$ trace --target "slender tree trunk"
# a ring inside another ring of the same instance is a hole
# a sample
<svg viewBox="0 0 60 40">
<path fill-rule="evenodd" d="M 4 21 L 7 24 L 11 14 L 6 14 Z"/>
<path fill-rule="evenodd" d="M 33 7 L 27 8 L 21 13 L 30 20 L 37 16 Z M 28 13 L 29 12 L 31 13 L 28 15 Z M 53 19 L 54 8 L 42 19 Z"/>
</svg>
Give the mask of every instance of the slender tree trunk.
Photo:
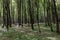
<svg viewBox="0 0 60 40">
<path fill-rule="evenodd" d="M 39 0 L 36 0 L 35 4 L 37 8 L 37 14 L 36 15 L 38 27 L 39 32 L 41 32 L 39 22 Z"/>
<path fill-rule="evenodd" d="M 6 5 L 7 17 L 7 26 L 6 26 L 8 30 L 9 26 L 11 27 L 11 21 L 10 10 L 10 0 L 6 0 Z"/>
<path fill-rule="evenodd" d="M 5 13 L 6 9 L 5 7 L 6 3 L 5 0 L 3 0 L 3 24 L 2 29 L 5 25 L 6 27 L 6 11 Z"/>
<path fill-rule="evenodd" d="M 7 0 L 3 0 L 3 28 L 5 24 L 6 27 L 8 31 L 9 27 L 10 25 L 11 27 L 11 19 L 10 12 L 10 8 L 9 3 L 10 5 L 10 0 L 9 1 Z"/>
<path fill-rule="evenodd" d="M 47 14 L 48 26 L 50 26 L 51 30 L 52 31 L 53 31 L 52 27 L 51 18 L 51 10 L 50 6 L 51 8 L 50 4 L 50 0 L 48 0 L 47 5 Z"/>
<path fill-rule="evenodd" d="M 59 33 L 59 28 L 58 17 L 56 6 L 56 4 L 55 0 L 51 0 L 52 2 L 52 17 L 54 14 L 54 17 L 56 25 L 56 32 Z"/>
<path fill-rule="evenodd" d="M 21 0 L 17 0 L 17 4 L 18 16 L 18 21 L 20 27 L 21 24 Z"/>
<path fill-rule="evenodd" d="M 26 1 L 26 0 L 24 2 L 24 17 L 25 19 L 24 20 L 26 25 L 27 21 L 27 12 L 26 14 L 27 9 L 26 6 L 27 8 Z"/>
<path fill-rule="evenodd" d="M 33 13 L 34 15 L 32 6 L 31 1 L 32 0 L 28 0 L 29 10 L 30 19 L 31 25 L 32 30 L 34 30 L 34 25 L 33 27 L 34 22 Z"/>
</svg>

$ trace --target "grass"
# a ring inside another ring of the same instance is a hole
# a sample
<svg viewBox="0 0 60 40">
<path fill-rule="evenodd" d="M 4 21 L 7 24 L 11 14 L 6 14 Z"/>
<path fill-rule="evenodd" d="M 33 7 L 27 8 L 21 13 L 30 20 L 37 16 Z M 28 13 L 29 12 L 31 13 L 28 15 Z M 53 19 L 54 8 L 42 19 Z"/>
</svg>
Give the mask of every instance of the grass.
<svg viewBox="0 0 60 40">
<path fill-rule="evenodd" d="M 40 28 L 41 28 L 41 33 L 38 32 L 38 29 L 37 26 L 34 26 L 35 27 L 35 30 L 31 30 L 31 28 L 30 27 L 24 27 L 22 28 L 22 27 L 13 27 L 9 29 L 9 31 L 2 31 L 2 30 L 0 30 L 0 40 L 60 40 L 60 35 L 56 34 L 56 32 L 52 32 L 50 31 L 50 27 L 47 26 L 47 27 L 44 27 L 43 25 L 40 25 Z M 53 25 L 53 26 L 55 26 Z M 53 28 L 54 28 L 54 27 Z"/>
</svg>

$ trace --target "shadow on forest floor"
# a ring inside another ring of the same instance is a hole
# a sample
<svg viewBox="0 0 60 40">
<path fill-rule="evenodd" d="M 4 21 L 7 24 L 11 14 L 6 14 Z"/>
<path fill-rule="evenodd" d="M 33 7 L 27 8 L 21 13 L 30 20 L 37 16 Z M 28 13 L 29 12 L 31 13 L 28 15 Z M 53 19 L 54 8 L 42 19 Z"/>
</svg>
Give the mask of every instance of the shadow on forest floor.
<svg viewBox="0 0 60 40">
<path fill-rule="evenodd" d="M 49 27 L 40 26 L 41 33 L 37 31 L 39 30 L 38 29 L 36 25 L 35 28 L 34 26 L 35 30 L 32 30 L 31 27 L 27 27 L 25 26 L 21 27 L 21 25 L 19 28 L 17 24 L 17 26 L 13 26 L 13 27 L 8 30 L 10 31 L 6 31 L 6 29 L 5 28 L 1 28 L 0 26 L 0 40 L 60 40 L 60 35 L 59 35 L 55 32 L 51 32 Z"/>
</svg>

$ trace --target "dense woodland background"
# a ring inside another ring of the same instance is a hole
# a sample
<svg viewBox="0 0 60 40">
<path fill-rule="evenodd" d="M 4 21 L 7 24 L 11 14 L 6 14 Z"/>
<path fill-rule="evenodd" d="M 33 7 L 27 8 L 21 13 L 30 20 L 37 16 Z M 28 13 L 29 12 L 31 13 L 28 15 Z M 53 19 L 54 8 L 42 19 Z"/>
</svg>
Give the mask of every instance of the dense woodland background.
<svg viewBox="0 0 60 40">
<path fill-rule="evenodd" d="M 1 39 L 2 40 L 59 40 L 60 38 L 60 36 L 58 36 L 60 33 L 60 0 L 0 0 L 0 30 L 2 34 L 0 35 L 4 37 L 0 37 Z M 30 34 L 29 33 L 30 37 L 28 35 L 29 32 Z M 28 37 L 25 36 L 26 34 L 27 36 Z M 28 39 L 29 37 L 31 39 Z M 4 36 L 5 34 L 5 38 Z M 46 37 L 48 38 L 45 38 Z M 18 39 L 15 39 L 16 38 Z"/>
</svg>

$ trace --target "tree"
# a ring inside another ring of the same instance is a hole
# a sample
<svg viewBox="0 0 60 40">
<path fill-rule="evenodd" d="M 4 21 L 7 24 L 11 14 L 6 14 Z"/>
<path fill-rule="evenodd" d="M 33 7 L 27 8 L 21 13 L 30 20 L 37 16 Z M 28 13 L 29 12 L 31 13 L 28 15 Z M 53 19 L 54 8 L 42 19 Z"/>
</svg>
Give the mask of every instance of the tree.
<svg viewBox="0 0 60 40">
<path fill-rule="evenodd" d="M 39 20 L 39 0 L 35 0 L 35 4 L 37 9 L 36 17 L 37 19 L 38 29 L 40 33 L 41 31 L 40 32 Z"/>
<path fill-rule="evenodd" d="M 21 7 L 22 3 L 21 5 L 22 0 L 17 0 L 17 4 L 18 16 L 18 22 L 20 27 L 21 23 L 21 9 L 22 5 Z"/>
<path fill-rule="evenodd" d="M 52 4 L 52 17 L 54 18 L 56 25 L 56 32 L 59 33 L 59 28 L 58 17 L 56 6 L 56 1 L 55 0 L 51 0 Z"/>
<path fill-rule="evenodd" d="M 31 27 L 33 31 L 34 29 L 34 25 L 33 27 L 34 21 L 33 13 L 34 15 L 34 13 L 32 5 L 32 1 L 30 0 L 28 0 L 29 12 L 30 17 Z"/>
<path fill-rule="evenodd" d="M 52 20 L 51 15 L 51 11 L 50 0 L 48 0 L 47 3 L 47 16 L 48 26 L 52 27 L 51 28 L 51 31 L 53 31 L 52 26 L 51 18 Z"/>
<path fill-rule="evenodd" d="M 10 10 L 10 5 L 9 7 L 10 3 L 10 0 L 3 0 L 3 21 L 4 19 L 3 27 L 5 24 L 8 31 L 10 25 L 11 28 L 11 21 Z"/>
<path fill-rule="evenodd" d="M 7 25 L 5 24 L 7 23 L 6 20 L 6 10 L 5 6 L 6 4 L 5 0 L 3 0 L 3 24 L 2 28 Z"/>
</svg>

